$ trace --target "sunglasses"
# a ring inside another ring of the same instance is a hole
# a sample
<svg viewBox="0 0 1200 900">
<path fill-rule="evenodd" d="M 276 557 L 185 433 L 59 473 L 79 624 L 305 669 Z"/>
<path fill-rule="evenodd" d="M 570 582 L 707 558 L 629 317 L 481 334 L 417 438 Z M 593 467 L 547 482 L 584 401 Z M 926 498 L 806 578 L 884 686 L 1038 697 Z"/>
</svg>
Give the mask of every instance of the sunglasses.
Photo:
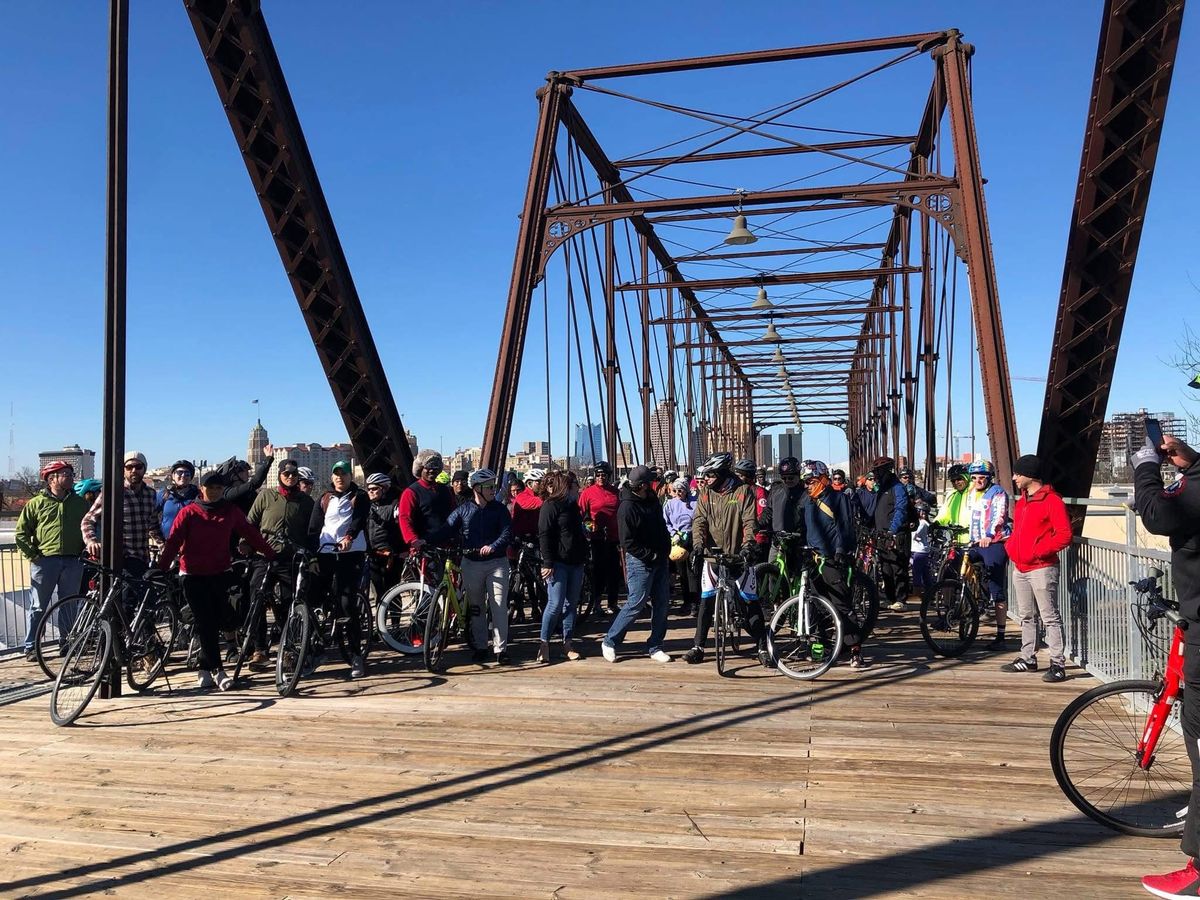
<svg viewBox="0 0 1200 900">
<path fill-rule="evenodd" d="M 476 486 L 481 490 L 496 490 L 497 486 L 495 482 L 486 482 Z"/>
<path fill-rule="evenodd" d="M 145 465 L 138 463 L 131 464 L 124 464 L 124 470 L 128 471 L 145 470 Z"/>
<path fill-rule="evenodd" d="M 298 471 L 294 470 L 284 470 L 280 472 L 280 477 L 298 477 Z"/>
</svg>

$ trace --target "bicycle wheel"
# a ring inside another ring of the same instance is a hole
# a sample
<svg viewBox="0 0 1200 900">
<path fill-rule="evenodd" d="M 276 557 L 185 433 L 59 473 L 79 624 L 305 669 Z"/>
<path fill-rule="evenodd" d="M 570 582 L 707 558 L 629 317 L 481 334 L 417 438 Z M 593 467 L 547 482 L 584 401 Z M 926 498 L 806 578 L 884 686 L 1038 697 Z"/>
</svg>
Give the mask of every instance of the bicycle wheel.
<svg viewBox="0 0 1200 900">
<path fill-rule="evenodd" d="M 126 643 L 126 681 L 133 690 L 141 692 L 149 689 L 164 670 L 174 639 L 177 623 L 174 609 L 166 603 L 160 603 L 153 610 L 148 612 L 139 629 L 139 634 L 130 636 Z"/>
<path fill-rule="evenodd" d="M 74 722 L 93 698 L 105 676 L 114 651 L 112 627 L 108 621 L 97 618 L 92 622 L 92 627 L 70 646 L 58 673 L 51 693 L 50 714 L 52 722 L 58 726 L 66 726 Z"/>
<path fill-rule="evenodd" d="M 853 616 L 858 626 L 860 640 L 865 640 L 872 632 L 877 620 L 880 606 L 880 592 L 874 581 L 860 571 L 854 570 L 851 575 L 851 606 Z"/>
<path fill-rule="evenodd" d="M 234 682 L 238 679 L 246 660 L 251 654 L 255 636 L 255 628 L 253 624 L 257 619 L 260 610 L 263 604 L 263 600 L 258 591 L 255 591 L 250 603 L 246 619 L 241 630 L 241 638 L 237 657 L 232 675 Z"/>
<path fill-rule="evenodd" d="M 934 654 L 951 658 L 960 656 L 972 645 L 978 633 L 980 614 L 976 600 L 968 585 L 959 581 L 943 581 L 937 585 L 933 591 L 922 599 L 920 609 L 920 626 L 923 638 Z"/>
<path fill-rule="evenodd" d="M 822 596 L 810 592 L 788 599 L 777 609 L 768 626 L 767 635 L 768 649 L 778 669 L 789 677 L 798 680 L 809 680 L 817 678 L 829 669 L 840 655 L 843 639 L 842 622 L 831 602 Z"/>
<path fill-rule="evenodd" d="M 282 696 L 287 696 L 293 693 L 299 680 L 308 649 L 311 626 L 311 617 L 305 603 L 294 602 L 284 623 L 280 638 L 276 663 L 276 685 L 278 693 Z"/>
<path fill-rule="evenodd" d="M 1183 829 L 1191 792 L 1191 770 L 1180 719 L 1181 701 L 1174 702 L 1160 736 L 1150 768 L 1140 769 L 1135 752 L 1150 710 L 1162 692 L 1162 684 L 1152 681 L 1128 680 L 1101 685 L 1078 696 L 1061 713 L 1053 729 L 1050 742 L 1051 766 L 1058 784 L 1069 800 L 1082 812 L 1102 825 L 1126 834 L 1149 837 L 1176 837 Z"/>
<path fill-rule="evenodd" d="M 443 659 L 450 632 L 450 612 L 448 599 L 444 590 L 438 590 L 432 597 L 425 623 L 424 643 L 422 647 L 423 660 L 428 671 L 439 672 L 443 670 Z"/>
<path fill-rule="evenodd" d="M 420 654 L 424 643 L 425 623 L 432 594 L 431 589 L 418 581 L 400 583 L 388 590 L 379 601 L 376 612 L 376 624 L 379 636 L 391 649 L 404 654 Z"/>
<path fill-rule="evenodd" d="M 728 605 L 727 591 L 722 586 L 717 592 L 713 599 L 714 607 L 714 634 L 716 653 L 716 662 L 718 673 L 723 676 L 726 674 L 726 662 L 728 651 L 727 629 L 729 624 L 731 610 Z"/>
<path fill-rule="evenodd" d="M 524 607 L 526 586 L 519 566 L 514 566 L 511 571 L 510 577 L 508 599 L 508 612 L 510 625 L 525 621 Z"/>
<path fill-rule="evenodd" d="M 364 592 L 360 592 L 357 597 L 355 606 L 360 629 L 360 653 L 365 660 L 368 654 L 374 622 L 371 612 L 369 599 Z M 343 661 L 348 665 L 352 665 L 352 655 L 347 639 L 346 628 L 343 626 L 337 630 L 337 640 L 339 652 Z"/>
<path fill-rule="evenodd" d="M 33 643 L 37 663 L 48 679 L 53 681 L 57 676 L 59 663 L 67 654 L 74 641 L 89 630 L 99 609 L 98 596 L 90 593 L 59 598 L 48 607 L 40 619 Z M 74 606 L 74 616 L 65 634 L 59 633 L 58 622 L 61 615 L 70 615 Z"/>
</svg>

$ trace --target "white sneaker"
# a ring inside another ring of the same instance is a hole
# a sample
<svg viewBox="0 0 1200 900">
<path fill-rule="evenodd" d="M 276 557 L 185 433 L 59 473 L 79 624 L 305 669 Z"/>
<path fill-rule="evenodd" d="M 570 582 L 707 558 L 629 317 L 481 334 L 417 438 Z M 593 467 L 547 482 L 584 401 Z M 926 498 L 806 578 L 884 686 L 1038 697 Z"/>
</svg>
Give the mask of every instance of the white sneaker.
<svg viewBox="0 0 1200 900">
<path fill-rule="evenodd" d="M 650 659 L 658 663 L 669 663 L 672 661 L 672 657 L 666 652 L 660 649 L 649 655 Z"/>
<path fill-rule="evenodd" d="M 615 662 L 616 658 L 616 652 L 615 648 L 606 642 L 602 642 L 601 647 L 603 658 L 610 663 Z"/>
<path fill-rule="evenodd" d="M 197 685 L 200 689 L 212 689 L 216 684 L 212 671 L 201 669 L 198 674 Z"/>
<path fill-rule="evenodd" d="M 228 691 L 232 688 L 234 683 L 232 678 L 223 670 L 219 670 L 215 679 L 217 687 L 222 691 Z"/>
<path fill-rule="evenodd" d="M 905 611 L 908 607 L 906 601 L 899 600 L 889 605 L 889 609 L 893 611 Z"/>
<path fill-rule="evenodd" d="M 352 658 L 350 678 L 360 678 L 365 676 L 365 663 L 362 655 L 357 655 Z"/>
</svg>

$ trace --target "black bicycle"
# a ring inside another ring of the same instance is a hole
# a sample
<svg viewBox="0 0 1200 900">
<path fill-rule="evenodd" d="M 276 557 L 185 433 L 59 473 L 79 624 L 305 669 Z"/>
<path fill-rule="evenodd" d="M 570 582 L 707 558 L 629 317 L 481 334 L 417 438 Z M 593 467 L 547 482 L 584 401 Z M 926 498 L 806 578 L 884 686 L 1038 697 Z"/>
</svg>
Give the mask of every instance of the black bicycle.
<svg viewBox="0 0 1200 900">
<path fill-rule="evenodd" d="M 510 623 L 526 622 L 525 605 L 529 605 L 529 621 L 539 622 L 544 610 L 547 599 L 545 583 L 541 577 L 541 558 L 537 541 L 527 538 L 518 538 L 515 543 L 516 547 L 516 557 L 510 570 L 509 599 L 509 613 Z"/>
</svg>

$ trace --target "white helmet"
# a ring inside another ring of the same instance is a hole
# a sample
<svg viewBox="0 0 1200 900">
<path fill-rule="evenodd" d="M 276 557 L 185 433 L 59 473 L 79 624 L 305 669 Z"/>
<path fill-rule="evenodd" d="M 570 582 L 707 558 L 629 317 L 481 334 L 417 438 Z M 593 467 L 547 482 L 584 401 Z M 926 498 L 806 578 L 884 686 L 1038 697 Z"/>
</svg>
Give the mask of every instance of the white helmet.
<svg viewBox="0 0 1200 900">
<path fill-rule="evenodd" d="M 367 486 L 380 485 L 385 487 L 390 486 L 391 482 L 389 476 L 383 473 L 373 473 L 367 477 L 366 482 Z"/>
<path fill-rule="evenodd" d="M 491 469 L 481 468 L 473 472 L 469 475 L 468 482 L 469 486 L 473 489 L 479 485 L 489 482 L 495 482 L 497 479 L 496 475 Z"/>
<path fill-rule="evenodd" d="M 315 482 L 315 477 L 311 468 L 302 466 L 298 468 L 299 481 Z"/>
<path fill-rule="evenodd" d="M 526 476 L 526 481 L 540 481 L 544 479 L 546 474 L 544 470 L 537 468 L 530 470 Z"/>
</svg>

